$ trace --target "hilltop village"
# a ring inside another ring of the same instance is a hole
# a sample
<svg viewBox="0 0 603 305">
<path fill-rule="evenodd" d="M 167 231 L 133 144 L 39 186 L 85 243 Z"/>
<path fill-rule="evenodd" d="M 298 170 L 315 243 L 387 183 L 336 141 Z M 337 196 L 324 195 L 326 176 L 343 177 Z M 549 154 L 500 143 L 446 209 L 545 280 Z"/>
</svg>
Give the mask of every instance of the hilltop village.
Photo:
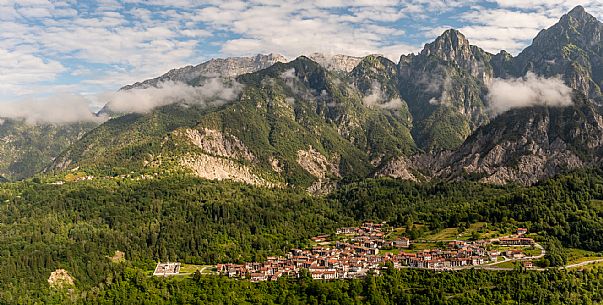
<svg viewBox="0 0 603 305">
<path fill-rule="evenodd" d="M 322 235 L 311 238 L 315 246 L 307 250 L 293 249 L 284 257 L 268 257 L 266 261 L 241 264 L 217 264 L 217 271 L 221 274 L 234 278 L 249 279 L 253 282 L 266 281 L 274 281 L 283 276 L 297 276 L 305 269 L 313 279 L 331 280 L 362 277 L 371 272 L 377 273 L 384 268 L 386 263 L 391 263 L 394 268 L 419 268 L 437 270 L 455 270 L 508 260 L 522 260 L 524 267 L 532 268 L 532 259 L 540 258 L 543 254 L 532 257 L 527 256 L 521 248 L 537 245 L 533 239 L 524 237 L 528 230 L 520 227 L 513 236 L 485 240 L 469 241 L 453 240 L 439 243 L 445 247 L 431 249 L 411 250 L 416 242 L 404 236 L 389 238 L 391 228 L 385 226 L 385 223 L 376 223 L 367 222 L 358 227 L 339 228 L 332 238 L 328 235 Z"/>
</svg>

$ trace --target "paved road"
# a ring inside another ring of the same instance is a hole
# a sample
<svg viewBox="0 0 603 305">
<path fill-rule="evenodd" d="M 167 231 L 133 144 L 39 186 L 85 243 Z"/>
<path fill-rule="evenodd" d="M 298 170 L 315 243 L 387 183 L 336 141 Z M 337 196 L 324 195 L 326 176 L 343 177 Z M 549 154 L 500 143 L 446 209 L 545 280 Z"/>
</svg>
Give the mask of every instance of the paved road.
<svg viewBox="0 0 603 305">
<path fill-rule="evenodd" d="M 561 267 L 559 267 L 559 269 L 563 269 L 579 267 L 587 265 L 596 263 L 603 262 L 603 259 L 594 259 L 596 260 L 591 260 L 578 263 L 568 265 Z"/>
<path fill-rule="evenodd" d="M 541 251 L 540 255 L 535 256 L 531 257 L 527 257 L 525 258 L 532 259 L 539 259 L 544 257 L 546 253 L 546 251 L 543 246 L 537 243 L 535 243 L 535 247 L 541 250 Z"/>
<path fill-rule="evenodd" d="M 593 264 L 603 262 L 603 258 L 601 259 L 596 259 L 568 265 L 559 267 L 556 268 L 558 269 L 567 269 L 585 266 L 591 264 Z M 490 265 L 471 266 L 477 269 L 487 270 L 502 271 L 509 271 L 514 269 L 512 268 L 506 268 L 496 267 L 496 265 Z M 548 269 L 555 269 L 553 268 L 532 268 L 529 270 L 540 271 L 544 271 Z"/>
</svg>

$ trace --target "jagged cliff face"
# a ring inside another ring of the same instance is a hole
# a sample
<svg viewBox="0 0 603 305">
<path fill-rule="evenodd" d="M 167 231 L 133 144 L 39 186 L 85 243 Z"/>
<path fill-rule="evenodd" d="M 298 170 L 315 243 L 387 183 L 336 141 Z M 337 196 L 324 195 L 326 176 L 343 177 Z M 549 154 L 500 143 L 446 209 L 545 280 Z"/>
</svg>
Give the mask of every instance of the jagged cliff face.
<svg viewBox="0 0 603 305">
<path fill-rule="evenodd" d="M 377 172 L 377 176 L 386 176 L 416 181 L 418 176 L 427 179 L 457 180 L 462 179 L 476 179 L 482 182 L 497 184 L 515 183 L 530 185 L 563 172 L 587 166 L 599 166 L 603 152 L 603 117 L 599 109 L 583 95 L 578 94 L 574 99 L 574 105 L 567 107 L 549 107 L 541 106 L 513 109 L 495 118 L 488 124 L 476 130 L 457 150 L 435 154 L 414 155 L 410 158 L 402 157 L 393 160 L 384 166 Z"/>
<path fill-rule="evenodd" d="M 493 72 L 489 62 L 491 55 L 478 47 L 471 45 L 464 35 L 458 31 L 452 29 L 446 31 L 432 43 L 425 45 L 419 56 L 426 57 L 432 56 L 446 62 L 454 63 L 456 66 L 465 71 L 471 76 L 479 80 L 483 83 L 488 83 L 493 76 Z"/>
<path fill-rule="evenodd" d="M 488 121 L 485 98 L 486 90 L 486 83 L 492 79 L 493 70 L 489 63 L 490 55 L 477 47 L 471 46 L 465 37 L 456 30 L 448 30 L 431 44 L 427 44 L 419 55 L 402 56 L 399 63 L 399 91 L 401 95 L 408 104 L 415 123 L 413 127 L 413 135 L 418 146 L 425 151 L 433 152 L 445 149 L 453 149 L 459 146 L 472 131 Z"/>
<path fill-rule="evenodd" d="M 456 151 L 449 157 L 444 166 L 432 174 L 444 178 L 461 178 L 468 175 L 477 177 L 483 182 L 501 184 L 516 182 L 524 184 L 533 184 L 542 179 L 551 177 L 561 172 L 600 163 L 603 150 L 603 117 L 585 97 L 575 97 L 575 105 L 568 107 L 535 107 L 512 110 L 496 118 L 489 124 L 479 129 Z"/>
</svg>

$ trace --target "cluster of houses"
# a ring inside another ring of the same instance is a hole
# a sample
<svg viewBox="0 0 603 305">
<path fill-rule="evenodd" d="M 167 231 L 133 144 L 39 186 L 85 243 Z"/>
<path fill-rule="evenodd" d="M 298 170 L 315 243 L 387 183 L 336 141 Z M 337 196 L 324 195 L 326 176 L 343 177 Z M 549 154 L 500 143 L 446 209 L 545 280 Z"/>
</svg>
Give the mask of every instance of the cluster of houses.
<svg viewBox="0 0 603 305">
<path fill-rule="evenodd" d="M 487 251 L 486 246 L 490 241 L 452 241 L 448 243 L 446 249 L 431 249 L 409 252 L 387 250 L 409 248 L 410 240 L 404 236 L 393 240 L 386 240 L 383 224 L 365 223 L 359 227 L 341 228 L 337 230 L 338 240 L 333 244 L 328 235 L 320 235 L 311 239 L 318 245 L 308 250 L 295 249 L 290 251 L 286 257 L 270 257 L 264 262 L 257 262 L 241 264 L 221 264 L 217 265 L 218 272 L 229 277 L 248 278 L 253 282 L 266 281 L 274 281 L 283 276 L 298 276 L 302 270 L 306 270 L 313 279 L 321 279 L 325 280 L 362 277 L 370 271 L 378 273 L 387 262 L 391 262 L 395 268 L 418 268 L 442 270 L 448 270 L 484 264 L 497 261 L 499 256 L 504 255 L 513 258 L 520 258 L 524 256 L 521 250 L 511 250 L 501 253 L 497 251 Z M 532 239 L 520 237 L 506 239 L 500 238 L 500 245 L 526 245 L 535 243 Z"/>
</svg>

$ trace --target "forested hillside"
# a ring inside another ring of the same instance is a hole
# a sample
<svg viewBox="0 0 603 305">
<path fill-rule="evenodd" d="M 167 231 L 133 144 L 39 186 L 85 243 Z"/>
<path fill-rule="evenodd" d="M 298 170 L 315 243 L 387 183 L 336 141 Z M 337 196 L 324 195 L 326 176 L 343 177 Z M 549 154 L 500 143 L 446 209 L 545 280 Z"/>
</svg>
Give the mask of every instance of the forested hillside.
<svg viewBox="0 0 603 305">
<path fill-rule="evenodd" d="M 388 179 L 368 180 L 350 184 L 328 197 L 312 197 L 304 192 L 291 189 L 270 189 L 234 183 L 211 182 L 186 175 L 157 178 L 123 177 L 110 177 L 70 182 L 60 185 L 44 183 L 46 178 L 16 183 L 3 184 L 0 190 L 0 286 L 0 300 L 12 303 L 66 298 L 61 291 L 49 287 L 47 280 L 52 270 L 65 269 L 76 280 L 70 297 L 80 302 L 87 298 L 100 301 L 123 289 L 134 289 L 145 295 L 147 285 L 187 290 L 206 289 L 191 282 L 160 282 L 135 276 L 138 270 L 150 270 L 158 259 L 200 264 L 255 261 L 270 255 L 281 255 L 293 248 L 308 245 L 309 237 L 322 233 L 331 233 L 338 227 L 356 224 L 364 220 L 385 221 L 402 226 L 417 224 L 407 233 L 419 237 L 430 231 L 449 226 L 464 226 L 484 220 L 495 226 L 525 226 L 542 237 L 545 243 L 553 242 L 558 238 L 564 246 L 602 252 L 603 210 L 596 200 L 603 198 L 603 177 L 598 170 L 563 176 L 533 187 L 491 187 L 472 182 L 417 184 Z M 488 274 L 495 286 L 504 285 L 506 274 Z M 125 252 L 125 263 L 114 263 L 109 259 L 117 250 Z M 346 291 L 338 285 L 356 285 L 346 281 L 336 284 L 324 284 L 326 289 Z M 249 284 L 228 281 L 221 284 L 244 287 Z M 435 274 L 421 273 L 426 280 Z M 201 283 L 223 280 L 203 279 Z M 219 297 L 220 292 L 216 292 L 208 298 Z M 579 275 L 570 274 L 565 276 L 573 278 Z M 122 284 L 108 285 L 119 280 Z M 97 292 L 105 294 L 96 299 Z M 461 278 L 471 274 L 460 273 Z"/>
<path fill-rule="evenodd" d="M 309 276 L 294 280 L 282 279 L 277 282 L 252 283 L 220 278 L 199 277 L 190 281 L 185 281 L 158 279 L 147 279 L 144 275 L 129 270 L 97 294 L 90 295 L 86 301 L 95 304 L 122 302 L 154 304 L 165 303 L 209 304 L 370 304 L 378 305 L 387 304 L 421 305 L 428 304 L 599 304 L 603 299 L 603 270 L 599 269 L 585 272 L 570 272 L 554 271 L 538 273 L 517 271 L 509 272 L 479 271 L 471 270 L 466 271 L 438 273 L 427 271 L 389 269 L 380 276 L 371 276 L 361 279 L 329 282 L 312 280 Z"/>
</svg>

